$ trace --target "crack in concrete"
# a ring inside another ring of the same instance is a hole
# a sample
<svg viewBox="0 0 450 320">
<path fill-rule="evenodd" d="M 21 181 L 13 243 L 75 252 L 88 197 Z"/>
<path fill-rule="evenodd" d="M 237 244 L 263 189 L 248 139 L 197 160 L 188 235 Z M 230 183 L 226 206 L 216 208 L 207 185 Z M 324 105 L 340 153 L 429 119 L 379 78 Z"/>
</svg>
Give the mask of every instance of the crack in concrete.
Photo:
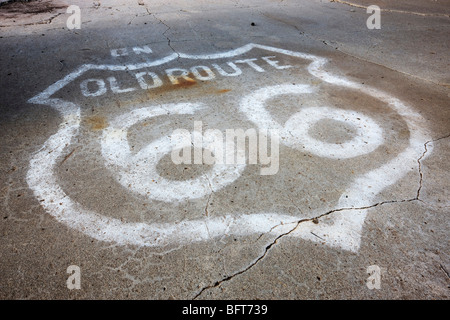
<svg viewBox="0 0 450 320">
<path fill-rule="evenodd" d="M 425 150 L 421 157 L 417 160 L 419 165 L 419 173 L 420 177 L 419 186 L 419 190 L 418 188 L 416 199 L 421 202 L 428 206 L 430 206 L 439 209 L 450 208 L 450 206 L 437 206 L 433 203 L 429 203 L 419 198 L 422 187 L 423 178 L 422 165 L 421 161 L 425 155 L 428 150 L 427 147 L 428 144 L 434 142 L 438 141 L 443 139 L 450 138 L 450 134 L 434 139 L 428 141 L 424 144 Z"/>
<path fill-rule="evenodd" d="M 417 161 L 418 162 L 419 180 L 419 186 L 416 195 L 416 199 L 419 200 L 420 192 L 422 188 L 423 177 L 422 166 L 421 160 L 423 159 L 428 151 L 427 146 L 431 141 L 427 141 L 424 145 L 424 151 Z"/>
<path fill-rule="evenodd" d="M 450 281 L 450 275 L 449 273 L 441 263 L 440 265 L 440 269 L 444 272 L 447 277 L 447 279 L 449 279 Z"/>
<path fill-rule="evenodd" d="M 173 52 L 177 54 L 178 58 L 176 59 L 179 60 L 180 58 L 180 54 L 173 48 L 171 44 L 171 40 L 166 34 L 171 28 L 170 26 L 166 24 L 163 20 L 159 18 L 154 14 L 150 12 L 148 8 L 146 8 L 148 15 L 153 16 L 159 23 L 164 25 L 166 28 L 166 30 L 161 34 L 167 39 L 167 43 L 169 47 Z"/>
<path fill-rule="evenodd" d="M 279 235 L 269 244 L 265 248 L 263 253 L 245 268 L 221 279 L 215 282 L 214 284 L 203 287 L 193 298 L 193 300 L 197 299 L 205 291 L 214 288 L 219 287 L 223 283 L 233 279 L 233 278 L 242 274 L 250 270 L 251 269 L 262 260 L 263 260 L 268 253 L 275 245 L 280 239 L 290 234 L 296 230 L 300 224 L 310 221 L 311 222 L 316 221 L 335 212 L 343 211 L 356 210 L 368 209 L 376 207 L 384 204 L 406 202 L 415 201 L 418 199 L 414 199 L 398 200 L 393 200 L 380 202 L 369 206 L 354 208 L 340 208 L 331 210 L 323 214 L 316 217 L 310 218 L 305 218 L 293 223 L 295 223 L 294 227 L 288 231 Z"/>
<path fill-rule="evenodd" d="M 279 240 L 295 231 L 299 226 L 301 224 L 305 222 L 310 222 L 317 223 L 319 219 L 330 215 L 336 212 L 356 210 L 365 210 L 388 204 L 420 201 L 419 196 L 423 181 L 423 175 L 421 161 L 425 156 L 428 151 L 427 145 L 432 142 L 440 140 L 449 137 L 450 135 L 428 141 L 424 143 L 424 151 L 417 161 L 419 165 L 419 186 L 415 198 L 399 200 L 392 200 L 382 201 L 368 206 L 348 208 L 340 208 L 334 209 L 313 218 L 305 218 L 293 223 L 295 223 L 294 227 L 288 231 L 279 235 L 270 243 L 265 247 L 263 253 L 246 267 L 209 285 L 202 288 L 193 298 L 194 300 L 201 296 L 206 290 L 212 289 L 218 287 L 225 282 L 232 280 L 235 277 L 245 273 L 251 269 L 264 259 L 270 250 L 277 244 Z M 270 231 L 279 226 L 278 225 L 270 229 Z M 263 236 L 259 235 L 258 240 Z M 313 233 L 312 233 L 319 238 L 321 238 Z"/>
<path fill-rule="evenodd" d="M 428 142 L 437 142 L 437 141 L 445 139 L 450 138 L 450 134 L 447 134 L 447 135 L 434 139 L 433 139 L 430 141 Z"/>
<path fill-rule="evenodd" d="M 427 145 L 430 143 L 435 142 L 440 140 L 445 139 L 450 137 L 450 134 L 439 138 L 438 138 L 430 140 L 424 143 L 424 151 L 417 161 L 418 162 L 419 178 L 420 176 L 419 183 L 419 188 L 418 188 L 415 200 L 423 201 L 418 197 L 420 196 L 420 192 L 422 188 L 423 178 L 422 164 L 421 161 L 425 156 L 428 151 Z"/>
<path fill-rule="evenodd" d="M 152 284 L 163 281 L 173 279 L 173 276 L 156 276 L 148 275 L 145 270 L 151 266 L 161 266 L 162 262 L 147 261 L 154 256 L 161 257 L 174 251 L 179 250 L 184 246 L 183 245 L 161 252 L 147 252 L 145 258 L 136 256 L 141 253 L 142 246 L 139 246 L 134 248 L 124 247 L 126 258 L 116 266 L 105 266 L 104 269 L 109 271 L 125 280 L 132 282 L 127 288 L 132 292 L 137 286 L 141 285 Z M 115 243 L 101 248 L 104 250 L 117 249 Z M 98 271 L 97 274 L 104 276 L 103 271 Z M 133 263 L 139 266 L 137 273 L 135 267 Z"/>
<path fill-rule="evenodd" d="M 281 226 L 286 225 L 284 223 L 281 223 L 277 224 L 270 228 L 269 231 L 265 232 L 266 233 L 261 233 L 258 237 L 254 242 L 254 243 L 258 242 L 260 238 L 266 234 L 270 233 L 275 229 Z M 287 223 L 287 224 L 291 224 L 292 223 Z M 294 221 L 293 223 L 295 223 Z"/>
<path fill-rule="evenodd" d="M 211 190 L 211 192 L 208 197 L 207 200 L 205 208 L 205 214 L 208 218 L 209 214 L 208 210 L 209 204 L 209 202 L 211 198 L 213 193 L 214 193 L 214 191 L 212 187 L 211 183 L 207 175 L 205 175 L 206 178 L 208 182 L 210 190 Z"/>
<path fill-rule="evenodd" d="M 135 16 L 131 18 L 131 19 L 128 23 L 128 25 L 131 25 L 134 19 L 138 18 L 139 16 L 140 18 L 139 14 L 136 14 Z"/>
<path fill-rule="evenodd" d="M 297 222 L 296 226 L 287 232 L 284 233 L 276 237 L 274 241 L 265 247 L 263 254 L 253 261 L 250 265 L 243 269 L 235 273 L 215 282 L 213 285 L 206 286 L 201 289 L 194 297 L 193 300 L 197 299 L 204 291 L 213 288 L 220 286 L 222 283 L 230 280 L 239 275 L 244 273 L 249 270 L 253 267 L 260 261 L 264 258 L 271 248 L 275 245 L 278 240 L 286 235 L 287 235 L 295 230 L 300 223 L 304 221 L 305 220 L 301 220 Z"/>
<path fill-rule="evenodd" d="M 421 160 L 425 157 L 425 155 L 428 151 L 427 145 L 432 141 L 428 141 L 426 142 L 425 142 L 423 146 L 424 146 L 425 150 L 419 158 L 418 160 L 417 158 L 417 162 L 419 166 L 419 187 L 417 190 L 416 196 L 416 200 L 419 200 L 420 192 L 420 190 L 422 190 L 423 175 L 422 168 L 422 164 Z"/>
</svg>

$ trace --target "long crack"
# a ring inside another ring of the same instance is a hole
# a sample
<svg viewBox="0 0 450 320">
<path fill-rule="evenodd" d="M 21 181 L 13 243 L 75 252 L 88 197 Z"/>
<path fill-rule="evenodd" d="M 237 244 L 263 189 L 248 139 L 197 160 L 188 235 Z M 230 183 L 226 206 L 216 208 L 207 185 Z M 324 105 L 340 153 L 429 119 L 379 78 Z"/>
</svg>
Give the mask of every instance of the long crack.
<svg viewBox="0 0 450 320">
<path fill-rule="evenodd" d="M 420 176 L 419 184 L 419 188 L 418 188 L 415 200 L 420 200 L 419 195 L 420 197 L 420 192 L 422 188 L 423 177 L 422 164 L 421 162 L 422 160 L 425 156 L 428 151 L 428 147 L 427 149 L 428 144 L 444 139 L 449 138 L 450 136 L 450 134 L 448 134 L 448 135 L 428 141 L 424 144 L 424 151 L 417 161 L 418 162 L 419 178 Z"/>
<path fill-rule="evenodd" d="M 276 243 L 279 239 L 292 232 L 297 228 L 300 223 L 304 221 L 305 220 L 301 220 L 297 222 L 296 226 L 287 232 L 282 234 L 275 238 L 275 240 L 267 246 L 266 247 L 262 255 L 255 260 L 255 261 L 245 268 L 233 274 L 215 282 L 213 285 L 210 285 L 203 288 L 194 296 L 194 300 L 198 298 L 204 291 L 212 288 L 220 286 L 222 283 L 230 280 L 236 276 L 237 276 L 244 273 L 249 270 L 253 267 L 260 261 L 264 258 L 269 251 Z M 309 219 L 304 219 L 307 220 Z"/>
<path fill-rule="evenodd" d="M 223 283 L 228 281 L 239 275 L 243 274 L 252 268 L 262 260 L 264 259 L 267 254 L 280 239 L 290 234 L 296 230 L 301 223 L 307 222 L 311 222 L 316 221 L 335 212 L 343 211 L 356 210 L 361 210 L 373 208 L 382 205 L 386 204 L 406 202 L 416 201 L 419 199 L 413 198 L 414 199 L 396 200 L 384 201 L 368 206 L 353 208 L 340 208 L 329 211 L 323 214 L 316 217 L 302 219 L 296 222 L 294 227 L 288 231 L 277 236 L 270 244 L 266 246 L 263 253 L 249 265 L 245 268 L 230 275 L 222 279 L 215 282 L 214 284 L 203 287 L 193 298 L 193 300 L 197 299 L 205 291 L 219 286 Z"/>
<path fill-rule="evenodd" d="M 166 28 L 166 29 L 162 34 L 166 39 L 169 47 L 173 52 L 177 54 L 178 58 L 177 59 L 181 58 L 180 57 L 180 54 L 173 48 L 171 44 L 171 40 L 166 34 L 171 28 L 170 26 L 166 24 L 163 20 L 157 17 L 156 16 L 156 15 L 151 13 L 147 7 L 146 9 L 147 13 L 155 18 L 159 23 L 164 25 Z"/>
<path fill-rule="evenodd" d="M 421 160 L 422 160 L 428 151 L 427 145 L 432 141 L 427 141 L 424 145 L 424 151 L 417 161 L 418 162 L 419 180 L 419 185 L 416 196 L 416 199 L 419 200 L 420 192 L 422 188 L 423 177 L 422 166 Z"/>
<path fill-rule="evenodd" d="M 235 277 L 240 275 L 250 270 L 266 257 L 268 253 L 280 239 L 294 232 L 299 226 L 301 224 L 305 222 L 316 222 L 322 218 L 330 215 L 335 212 L 355 210 L 364 210 L 373 208 L 387 204 L 420 201 L 419 197 L 421 188 L 422 188 L 423 178 L 422 166 L 421 162 L 428 151 L 427 144 L 446 138 L 450 137 L 449 135 L 443 137 L 428 141 L 424 143 L 424 151 L 418 159 L 419 185 L 415 198 L 400 200 L 391 200 L 378 202 L 372 205 L 354 208 L 340 208 L 331 210 L 321 215 L 311 218 L 302 219 L 296 222 L 294 227 L 288 231 L 279 235 L 270 243 L 266 246 L 262 254 L 246 267 L 232 274 L 221 279 L 210 285 L 204 287 L 192 298 L 194 300 L 201 296 L 206 290 L 212 289 L 218 287 L 223 283 L 231 280 Z M 259 238 L 261 238 L 261 234 Z"/>
</svg>

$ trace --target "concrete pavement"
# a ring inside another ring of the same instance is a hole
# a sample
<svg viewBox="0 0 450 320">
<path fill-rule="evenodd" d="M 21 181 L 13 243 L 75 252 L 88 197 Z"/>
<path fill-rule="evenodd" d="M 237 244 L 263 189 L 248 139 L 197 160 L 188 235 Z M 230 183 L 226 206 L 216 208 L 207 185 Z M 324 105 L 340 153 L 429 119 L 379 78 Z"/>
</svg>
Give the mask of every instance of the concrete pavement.
<svg viewBox="0 0 450 320">
<path fill-rule="evenodd" d="M 1 120 L 0 179 L 1 221 L 0 298 L 16 299 L 449 299 L 450 277 L 448 230 L 449 204 L 449 63 L 449 1 L 413 1 L 408 7 L 393 1 L 227 1 L 213 2 L 115 1 L 46 1 L 23 4 L 12 3 L 0 7 Z M 226 133 L 250 132 L 238 153 L 246 155 L 244 162 L 206 163 L 205 150 L 227 153 Z M 191 163 L 175 164 L 173 153 L 177 129 L 190 134 L 188 143 Z M 381 29 L 367 29 L 367 5 L 381 6 Z M 80 29 L 67 29 L 68 5 L 79 5 L 81 16 Z M 80 289 L 67 289 L 68 266 L 80 267 Z M 220 139 L 209 145 L 208 130 L 216 130 Z M 258 155 L 253 163 L 250 159 L 253 151 Z"/>
</svg>

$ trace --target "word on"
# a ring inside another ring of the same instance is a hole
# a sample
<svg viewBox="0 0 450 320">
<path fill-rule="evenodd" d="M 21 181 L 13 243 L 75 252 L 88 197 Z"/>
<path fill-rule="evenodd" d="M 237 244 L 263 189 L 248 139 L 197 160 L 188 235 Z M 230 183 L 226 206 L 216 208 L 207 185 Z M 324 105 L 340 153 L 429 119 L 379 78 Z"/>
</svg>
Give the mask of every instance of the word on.
<svg viewBox="0 0 450 320">
<path fill-rule="evenodd" d="M 86 97 L 95 97 L 103 95 L 108 92 L 108 88 L 114 93 L 125 93 L 134 91 L 140 89 L 146 90 L 160 87 L 164 84 L 162 77 L 168 80 L 173 85 L 179 85 L 183 82 L 194 83 L 198 81 L 208 81 L 216 78 L 216 74 L 213 69 L 222 76 L 229 77 L 238 76 L 242 74 L 242 69 L 237 66 L 244 64 L 258 72 L 265 72 L 266 70 L 256 63 L 257 58 L 249 58 L 240 60 L 230 61 L 226 63 L 228 71 L 218 64 L 212 64 L 211 67 L 203 65 L 195 66 L 189 69 L 181 68 L 171 68 L 165 70 L 165 75 L 162 76 L 150 71 L 144 71 L 133 73 L 134 80 L 137 81 L 138 87 L 121 87 L 116 77 L 111 76 L 106 79 L 87 79 L 81 82 L 80 86 L 82 94 Z M 289 65 L 280 65 L 278 60 L 274 60 L 275 56 L 267 56 L 260 58 L 267 64 L 276 69 L 286 69 L 292 67 Z"/>
</svg>

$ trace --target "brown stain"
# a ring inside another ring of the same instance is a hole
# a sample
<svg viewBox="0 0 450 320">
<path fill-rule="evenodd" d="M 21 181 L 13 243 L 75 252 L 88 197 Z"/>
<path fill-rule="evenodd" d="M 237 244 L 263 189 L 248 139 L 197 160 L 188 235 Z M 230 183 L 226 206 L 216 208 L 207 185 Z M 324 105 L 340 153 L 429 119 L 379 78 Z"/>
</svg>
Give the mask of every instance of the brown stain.
<svg viewBox="0 0 450 320">
<path fill-rule="evenodd" d="M 174 84 L 171 82 L 164 82 L 162 86 L 155 88 L 148 89 L 147 92 L 152 95 L 161 95 L 165 93 L 178 90 L 189 89 L 198 85 L 198 81 L 194 79 L 193 75 L 189 73 L 188 78 L 189 76 L 190 80 L 188 80 L 184 78 L 180 78 L 178 79 L 179 83 L 178 84 Z"/>
<path fill-rule="evenodd" d="M 202 84 L 207 84 L 208 82 L 201 81 L 197 81 L 192 73 L 189 73 L 187 77 L 190 79 L 181 78 L 183 77 L 178 78 L 178 84 L 174 84 L 171 82 L 164 82 L 162 86 L 156 88 L 152 88 L 147 90 L 147 96 L 163 95 L 162 94 L 179 90 L 185 90 L 193 88 L 193 87 L 198 88 Z M 198 95 L 207 94 L 222 94 L 231 91 L 231 89 L 222 89 L 212 88 L 209 86 L 207 86 L 200 91 L 192 92 L 194 94 L 200 94 Z"/>
<path fill-rule="evenodd" d="M 189 88 L 198 84 L 198 83 L 195 79 L 189 80 L 184 79 L 180 79 L 178 84 L 174 84 L 170 83 L 171 84 L 165 84 L 170 86 L 174 89 L 182 89 Z M 164 86 L 160 87 L 161 88 L 165 87 Z M 167 88 L 166 89 L 167 91 Z"/>
<path fill-rule="evenodd" d="M 167 94 L 185 92 L 190 98 L 209 95 L 216 95 L 228 93 L 233 90 L 228 88 L 220 89 L 214 86 L 213 81 L 200 81 L 196 79 L 192 73 L 188 74 L 189 80 L 182 77 L 178 78 L 179 84 L 174 84 L 166 79 L 165 78 L 161 86 L 154 88 L 150 88 L 146 90 L 136 90 L 137 95 L 133 95 L 131 99 L 123 100 L 119 102 L 116 101 L 116 105 L 119 107 L 136 104 L 144 103 L 148 101 L 163 98 Z M 143 126 L 148 125 L 144 123 Z"/>
<path fill-rule="evenodd" d="M 74 153 L 79 147 L 74 148 L 69 154 L 67 154 L 61 162 L 60 165 L 64 164 L 64 162 L 66 162 Z"/>
<path fill-rule="evenodd" d="M 95 131 L 102 130 L 108 127 L 108 122 L 107 122 L 105 117 L 99 116 L 93 116 L 86 118 L 86 122 L 89 124 L 91 129 Z"/>
<path fill-rule="evenodd" d="M 401 129 L 398 133 L 398 135 L 399 139 L 403 139 L 404 140 L 408 139 L 410 135 L 410 131 L 409 130 L 405 128 L 406 129 Z"/>
<path fill-rule="evenodd" d="M 187 81 L 182 79 L 179 84 L 165 83 L 159 87 L 146 90 L 145 94 L 148 99 L 152 99 L 155 97 L 159 97 L 163 96 L 168 93 L 177 91 L 188 90 L 190 96 L 202 96 L 218 94 L 224 94 L 233 90 L 231 89 L 219 89 L 214 87 L 206 86 L 200 86 L 205 82 L 200 82 L 195 80 L 191 81 Z M 198 90 L 191 90 L 189 89 L 196 88 Z"/>
</svg>

